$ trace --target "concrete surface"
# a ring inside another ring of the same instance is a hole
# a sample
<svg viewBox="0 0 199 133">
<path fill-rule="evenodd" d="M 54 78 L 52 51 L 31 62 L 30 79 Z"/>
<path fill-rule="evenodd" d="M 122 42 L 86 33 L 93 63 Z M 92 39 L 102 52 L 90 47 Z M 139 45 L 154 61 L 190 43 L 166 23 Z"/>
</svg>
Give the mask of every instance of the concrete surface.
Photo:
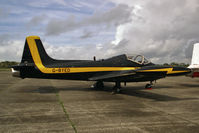
<svg viewBox="0 0 199 133">
<path fill-rule="evenodd" d="M 199 133 L 199 79 L 194 79 L 187 77 L 174 77 L 158 80 L 153 90 L 147 90 L 143 89 L 146 83 L 128 83 L 126 87 L 123 87 L 123 90 L 122 94 L 110 95 L 112 83 L 107 83 L 104 91 L 94 90 L 90 88 L 91 82 L 76 81 L 56 80 L 32 79 L 23 79 L 13 78 L 9 72 L 0 72 L 0 132 L 49 132 L 59 132 L 74 133 L 76 128 L 78 133 L 105 133 L 109 132 L 118 133 L 185 133 Z"/>
</svg>

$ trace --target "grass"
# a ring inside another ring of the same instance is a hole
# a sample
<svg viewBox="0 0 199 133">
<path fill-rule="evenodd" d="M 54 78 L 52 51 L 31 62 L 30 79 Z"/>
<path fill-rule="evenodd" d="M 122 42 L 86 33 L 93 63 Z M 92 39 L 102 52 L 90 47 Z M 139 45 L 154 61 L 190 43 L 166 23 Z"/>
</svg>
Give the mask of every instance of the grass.
<svg viewBox="0 0 199 133">
<path fill-rule="evenodd" d="M 77 130 L 74 123 L 72 122 L 69 116 L 69 115 L 66 110 L 63 103 L 60 98 L 59 93 L 58 91 L 56 94 L 56 95 L 58 99 L 58 101 L 62 108 L 66 118 L 66 121 L 68 121 L 74 130 L 75 133 L 77 133 Z"/>
<path fill-rule="evenodd" d="M 10 71 L 10 68 L 0 68 L 0 71 Z"/>
</svg>

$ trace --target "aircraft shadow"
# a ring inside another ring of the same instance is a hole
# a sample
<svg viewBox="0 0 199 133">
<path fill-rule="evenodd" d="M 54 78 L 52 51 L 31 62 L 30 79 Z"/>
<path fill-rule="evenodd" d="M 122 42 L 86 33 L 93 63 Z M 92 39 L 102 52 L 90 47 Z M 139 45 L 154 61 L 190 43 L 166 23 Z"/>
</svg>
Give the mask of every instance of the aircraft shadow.
<svg viewBox="0 0 199 133">
<path fill-rule="evenodd" d="M 146 90 L 142 87 L 138 86 L 140 87 L 126 87 L 122 88 L 122 93 L 121 91 L 120 95 L 125 95 L 137 97 L 146 99 L 150 99 L 156 101 L 172 101 L 187 100 L 191 100 L 196 99 L 198 98 L 179 98 L 166 95 L 159 94 L 151 92 L 151 90 L 144 91 Z M 38 93 L 42 94 L 57 93 L 60 91 L 97 91 L 102 91 L 110 93 L 112 92 L 112 90 L 110 86 L 105 87 L 103 90 L 96 89 L 90 88 L 82 88 L 74 87 L 64 88 L 60 88 L 49 86 L 44 86 L 46 87 L 41 87 L 33 89 L 29 89 L 23 90 L 23 92 L 30 93 Z M 160 87 L 156 88 L 157 89 Z"/>
<path fill-rule="evenodd" d="M 125 95 L 137 97 L 146 99 L 150 99 L 156 101 L 173 101 L 186 100 L 190 100 L 199 99 L 197 98 L 179 98 L 166 95 L 165 95 L 154 93 L 150 90 L 147 90 L 145 89 L 141 86 L 136 86 L 132 87 L 124 87 L 122 88 L 122 92 L 119 94 L 124 95 Z M 161 89 L 168 88 L 166 89 L 170 88 L 174 88 L 171 86 L 157 86 L 152 89 Z M 105 90 L 106 91 L 111 91 L 111 89 L 106 87 Z"/>
<path fill-rule="evenodd" d="M 199 84 L 178 84 L 181 86 L 194 88 L 199 88 Z"/>
<path fill-rule="evenodd" d="M 32 87 L 24 89 L 23 88 L 17 91 L 18 92 L 33 93 L 44 93 L 42 94 L 49 93 L 56 93 L 60 91 L 92 91 L 92 88 L 85 88 L 71 87 L 60 88 L 51 86 L 43 86 L 45 87 L 41 86 L 43 87 Z"/>
<path fill-rule="evenodd" d="M 146 91 L 140 90 L 123 90 L 121 94 L 127 95 L 129 96 L 133 96 L 142 98 L 149 99 L 157 101 L 173 101 L 182 100 L 182 99 L 175 97 L 164 95 L 155 93 L 149 92 L 151 90 Z"/>
</svg>

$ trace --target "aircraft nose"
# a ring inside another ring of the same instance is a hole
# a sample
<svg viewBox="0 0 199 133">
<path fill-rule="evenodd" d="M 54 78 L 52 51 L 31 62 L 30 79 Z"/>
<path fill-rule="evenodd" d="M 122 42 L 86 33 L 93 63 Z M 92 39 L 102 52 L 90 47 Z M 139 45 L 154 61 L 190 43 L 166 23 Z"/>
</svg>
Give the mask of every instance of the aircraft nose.
<svg viewBox="0 0 199 133">
<path fill-rule="evenodd" d="M 190 71 L 191 69 L 184 67 L 173 67 L 173 70 L 176 71 Z"/>
<path fill-rule="evenodd" d="M 191 69 L 184 67 L 173 67 L 173 70 L 171 70 L 175 73 L 182 74 L 187 74 L 191 72 Z"/>
</svg>

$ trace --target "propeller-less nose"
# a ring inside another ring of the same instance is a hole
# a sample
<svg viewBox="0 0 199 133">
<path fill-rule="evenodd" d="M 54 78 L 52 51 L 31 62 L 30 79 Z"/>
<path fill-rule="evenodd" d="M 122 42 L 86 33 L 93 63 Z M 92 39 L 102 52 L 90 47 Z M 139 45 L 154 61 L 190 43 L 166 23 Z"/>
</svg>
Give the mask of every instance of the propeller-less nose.
<svg viewBox="0 0 199 133">
<path fill-rule="evenodd" d="M 191 69 L 184 67 L 173 67 L 173 69 L 171 73 L 177 75 L 181 75 L 184 74 L 182 75 L 189 74 L 191 71 Z"/>
</svg>

